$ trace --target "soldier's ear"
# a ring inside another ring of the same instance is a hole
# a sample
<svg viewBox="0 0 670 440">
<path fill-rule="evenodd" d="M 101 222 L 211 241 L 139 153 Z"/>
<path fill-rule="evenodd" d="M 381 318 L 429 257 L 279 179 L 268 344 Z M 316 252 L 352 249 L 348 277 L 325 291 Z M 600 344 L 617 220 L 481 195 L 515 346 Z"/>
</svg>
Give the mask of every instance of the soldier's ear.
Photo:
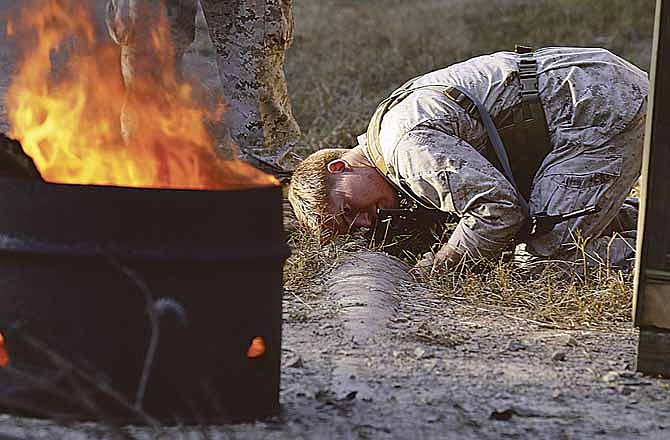
<svg viewBox="0 0 670 440">
<path fill-rule="evenodd" d="M 332 174 L 338 174 L 343 172 L 351 168 L 349 164 L 346 160 L 342 159 L 337 159 L 330 161 L 327 165 L 327 170 Z"/>
</svg>

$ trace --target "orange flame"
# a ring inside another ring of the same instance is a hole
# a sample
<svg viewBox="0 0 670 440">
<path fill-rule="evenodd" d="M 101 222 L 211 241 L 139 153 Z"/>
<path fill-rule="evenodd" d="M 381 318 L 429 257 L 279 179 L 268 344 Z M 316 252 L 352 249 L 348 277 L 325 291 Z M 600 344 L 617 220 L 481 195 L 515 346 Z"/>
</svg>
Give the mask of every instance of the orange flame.
<svg viewBox="0 0 670 440">
<path fill-rule="evenodd" d="M 248 358 L 253 359 L 263 356 L 266 352 L 266 345 L 264 339 L 261 337 L 254 337 L 248 349 L 247 354 Z"/>
<path fill-rule="evenodd" d="M 6 367 L 9 363 L 9 356 L 5 346 L 5 341 L 3 336 L 1 332 L 0 334 L 0 368 L 2 368 Z"/>
<path fill-rule="evenodd" d="M 97 42 L 91 13 L 77 0 L 35 0 L 7 30 L 23 45 L 22 56 L 7 95 L 7 105 L 11 127 L 10 135 L 20 141 L 25 151 L 33 160 L 44 179 L 53 182 L 163 188 L 224 189 L 277 184 L 277 180 L 241 161 L 221 159 L 215 152 L 214 144 L 207 128 L 207 121 L 217 121 L 222 115 L 221 111 L 213 112 L 196 100 L 193 86 L 177 78 L 173 49 L 164 15 L 148 40 L 156 64 L 150 73 L 137 72 L 131 87 L 123 86 L 118 48 L 113 42 Z M 124 115 L 131 115 L 134 129 L 129 140 L 122 138 L 120 120 L 123 111 Z M 68 59 L 61 68 L 55 69 L 52 60 L 58 56 Z"/>
</svg>

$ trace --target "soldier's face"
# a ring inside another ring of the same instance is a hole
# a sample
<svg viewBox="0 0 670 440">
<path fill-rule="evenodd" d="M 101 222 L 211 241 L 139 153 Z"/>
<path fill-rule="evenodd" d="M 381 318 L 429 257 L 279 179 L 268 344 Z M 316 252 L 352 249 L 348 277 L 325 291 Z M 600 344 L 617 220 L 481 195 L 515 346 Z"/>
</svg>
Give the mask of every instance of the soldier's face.
<svg viewBox="0 0 670 440">
<path fill-rule="evenodd" d="M 328 224 L 333 230 L 339 233 L 346 233 L 354 229 L 373 226 L 376 220 L 376 211 L 380 208 L 388 209 L 398 207 L 398 198 L 396 192 L 374 167 L 360 166 L 352 167 L 345 160 L 339 159 L 329 164 L 330 182 L 328 212 L 333 220 Z"/>
</svg>

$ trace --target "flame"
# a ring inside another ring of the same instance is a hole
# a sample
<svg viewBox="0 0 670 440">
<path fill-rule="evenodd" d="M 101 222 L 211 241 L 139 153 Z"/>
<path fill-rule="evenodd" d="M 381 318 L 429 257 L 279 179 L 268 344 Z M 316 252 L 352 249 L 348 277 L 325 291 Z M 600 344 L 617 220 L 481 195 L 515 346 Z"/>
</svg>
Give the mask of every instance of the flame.
<svg viewBox="0 0 670 440">
<path fill-rule="evenodd" d="M 248 349 L 247 354 L 248 358 L 253 359 L 263 356 L 266 352 L 266 345 L 264 339 L 261 337 L 254 337 Z"/>
<path fill-rule="evenodd" d="M 0 334 L 0 368 L 2 368 L 6 367 L 9 363 L 10 358 L 9 357 L 8 353 L 5 346 L 5 341 L 3 336 L 1 332 Z"/>
<path fill-rule="evenodd" d="M 52 182 L 162 188 L 224 189 L 277 184 L 276 179 L 241 161 L 221 159 L 215 152 L 214 142 L 207 128 L 207 122 L 221 119 L 222 110 L 212 111 L 205 105 L 198 102 L 193 85 L 179 79 L 176 73 L 174 53 L 164 13 L 147 42 L 150 46 L 152 69 L 137 72 L 131 87 L 124 86 L 120 65 L 119 49 L 112 41 L 97 41 L 91 13 L 79 0 L 34 0 L 7 29 L 22 46 L 18 67 L 7 94 L 7 106 L 11 128 L 10 135 L 20 141 L 26 153 L 31 156 L 43 178 Z M 121 136 L 121 113 L 132 118 L 131 138 Z M 52 59 L 65 56 L 64 66 L 56 69 Z"/>
</svg>

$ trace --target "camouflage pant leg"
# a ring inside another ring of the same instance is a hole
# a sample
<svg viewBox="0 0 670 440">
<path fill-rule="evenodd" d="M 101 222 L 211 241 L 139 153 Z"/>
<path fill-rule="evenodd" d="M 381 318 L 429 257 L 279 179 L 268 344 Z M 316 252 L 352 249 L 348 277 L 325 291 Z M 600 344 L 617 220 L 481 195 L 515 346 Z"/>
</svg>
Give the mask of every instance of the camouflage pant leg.
<svg viewBox="0 0 670 440">
<path fill-rule="evenodd" d="M 629 197 L 620 208 L 616 216 L 600 237 L 587 239 L 580 250 L 576 248 L 548 257 L 534 256 L 527 253 L 525 248 L 518 248 L 515 256 L 516 260 L 522 267 L 526 267 L 538 273 L 542 272 L 545 264 L 549 263 L 560 269 L 568 271 L 572 274 L 578 273 L 583 275 L 586 270 L 607 267 L 631 273 L 634 268 L 636 256 L 637 223 L 639 211 L 639 200 L 634 197 Z"/>
<path fill-rule="evenodd" d="M 152 33 L 157 29 L 161 11 L 165 8 L 168 28 L 175 51 L 176 68 L 180 68 L 183 54 L 193 41 L 195 34 L 195 18 L 197 10 L 197 0 L 109 0 L 107 4 L 106 23 L 111 38 L 121 47 L 122 55 L 122 71 L 126 85 L 131 85 L 139 69 L 150 71 L 152 67 L 156 68 L 160 64 L 155 61 L 155 49 L 152 45 Z"/>
<path fill-rule="evenodd" d="M 260 67 L 259 74 L 262 85 L 259 100 L 259 109 L 263 126 L 264 140 L 261 154 L 267 154 L 296 139 L 300 134 L 300 129 L 293 115 L 283 68 L 285 55 L 283 50 L 268 51 Z"/>
<path fill-rule="evenodd" d="M 632 269 L 635 258 L 636 225 L 639 204 L 636 198 L 629 197 L 630 191 L 640 173 L 645 121 L 645 104 L 638 115 L 625 131 L 610 140 L 607 147 L 618 154 L 621 159 L 618 175 L 600 174 L 596 173 L 577 178 L 569 175 L 560 176 L 561 182 L 544 177 L 536 180 L 533 192 L 542 191 L 542 186 L 546 184 L 548 191 L 543 191 L 551 196 L 544 199 L 531 195 L 531 207 L 535 212 L 549 207 L 550 212 L 565 212 L 595 204 L 601 209 L 598 213 L 575 219 L 559 224 L 549 233 L 531 240 L 528 246 L 529 252 L 538 257 L 585 263 L 589 266 L 603 264 L 616 268 L 627 270 Z M 611 162 L 616 164 L 618 159 Z"/>
<path fill-rule="evenodd" d="M 628 197 L 620 208 L 616 216 L 603 232 L 602 235 L 607 236 L 611 236 L 618 233 L 618 234 L 627 233 L 631 231 L 637 230 L 637 225 L 639 213 L 639 199 L 636 197 Z"/>
<path fill-rule="evenodd" d="M 174 62 L 177 75 L 181 74 L 181 60 L 184 53 L 194 39 L 195 31 L 195 18 L 197 10 L 197 0 L 109 0 L 107 4 L 106 23 L 110 37 L 121 47 L 121 66 L 123 79 L 127 89 L 132 89 L 135 79 L 139 76 L 146 78 L 156 78 L 157 85 L 164 66 L 159 60 L 160 56 L 153 44 L 152 33 L 158 29 L 162 11 L 164 11 L 170 36 L 174 47 Z M 129 141 L 135 129 L 135 118 L 124 103 L 121 118 L 121 132 L 125 140 Z"/>
<path fill-rule="evenodd" d="M 218 56 L 217 60 L 229 109 L 224 117 L 231 128 L 232 134 L 240 147 L 247 151 L 263 156 L 269 156 L 279 148 L 295 139 L 299 134 L 299 128 L 293 116 L 283 69 L 285 50 L 289 47 L 292 37 L 293 23 L 290 0 L 203 0 L 202 4 Z"/>
<path fill-rule="evenodd" d="M 528 251 L 535 255 L 545 257 L 555 257 L 573 252 L 576 244 L 585 239 L 593 239 L 605 233 L 620 211 L 640 173 L 646 106 L 643 106 L 637 116 L 622 133 L 615 136 L 605 144 L 595 147 L 568 160 L 557 164 L 552 172 L 537 177 L 534 183 L 530 200 L 531 212 L 566 213 L 595 204 L 600 208 L 600 212 L 567 221 L 556 226 L 551 232 L 533 238 L 528 245 Z"/>
<path fill-rule="evenodd" d="M 548 257 L 544 257 L 530 254 L 523 250 L 517 249 L 515 257 L 519 264 L 535 273 L 541 273 L 547 265 L 564 270 L 568 273 L 584 275 L 588 271 L 605 267 L 630 273 L 634 268 L 636 257 L 636 231 L 633 230 L 621 233 L 616 233 L 610 236 L 604 236 L 588 239 L 581 249 L 575 249 Z"/>
<path fill-rule="evenodd" d="M 623 234 L 618 233 L 611 236 L 605 236 L 594 239 L 586 244 L 581 260 L 588 265 L 595 267 L 604 265 L 608 267 L 629 272 L 633 270 L 636 257 L 636 231 L 633 230 Z"/>
<path fill-rule="evenodd" d="M 273 151 L 299 137 L 299 128 L 292 114 L 283 67 L 285 51 L 291 43 L 293 24 L 290 0 L 204 0 L 202 4 L 209 26 L 210 35 L 217 49 L 217 61 L 228 106 L 225 121 L 238 145 L 249 151 L 264 156 L 272 155 Z M 197 0 L 109 0 L 106 19 L 110 35 L 122 48 L 122 69 L 126 85 L 130 87 L 139 69 L 149 71 L 159 65 L 151 60 L 156 56 L 151 47 L 150 33 L 154 29 L 157 18 L 156 12 L 161 4 L 165 4 L 170 32 L 175 45 L 177 66 L 181 68 L 181 57 L 194 39 Z M 130 118 L 125 116 L 125 128 L 131 123 Z"/>
<path fill-rule="evenodd" d="M 195 35 L 195 21 L 197 10 L 198 0 L 165 0 L 168 24 L 173 43 L 174 42 L 178 65 L 184 53 L 194 41 Z"/>
<path fill-rule="evenodd" d="M 577 252 L 577 258 L 588 265 L 595 266 L 603 265 L 630 272 L 634 266 L 636 255 L 637 223 L 639 211 L 639 199 L 630 196 L 619 209 L 615 217 L 600 237 L 590 239 L 584 244 L 583 251 Z"/>
</svg>

